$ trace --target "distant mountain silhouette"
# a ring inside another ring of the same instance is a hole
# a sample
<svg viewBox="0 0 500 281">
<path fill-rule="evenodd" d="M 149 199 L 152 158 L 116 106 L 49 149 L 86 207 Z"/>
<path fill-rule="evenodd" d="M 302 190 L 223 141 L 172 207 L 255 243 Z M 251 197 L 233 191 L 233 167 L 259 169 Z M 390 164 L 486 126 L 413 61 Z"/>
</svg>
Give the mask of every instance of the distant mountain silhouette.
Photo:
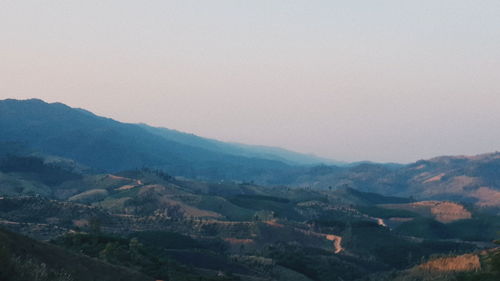
<svg viewBox="0 0 500 281">
<path fill-rule="evenodd" d="M 239 156 L 280 161 L 292 165 L 316 165 L 320 164 L 339 165 L 341 166 L 349 164 L 347 163 L 306 154 L 298 153 L 277 147 L 254 145 L 250 145 L 238 143 L 231 143 L 205 138 L 171 129 L 152 127 L 145 124 L 139 124 L 144 128 L 151 132 L 151 133 L 159 135 L 169 140 L 212 151 Z"/>
<path fill-rule="evenodd" d="M 73 159 L 83 164 L 102 171 L 117 171 L 145 167 L 153 167 L 162 169 L 174 175 L 212 179 L 251 180 L 274 170 L 288 169 L 294 165 L 330 163 L 333 161 L 292 152 L 283 149 L 235 144 L 208 139 L 189 134 L 163 128 L 157 128 L 142 124 L 129 124 L 98 116 L 86 110 L 73 108 L 60 103 L 47 103 L 39 99 L 21 100 L 8 99 L 0 101 L 0 142 L 14 144 L 47 154 Z"/>
</svg>

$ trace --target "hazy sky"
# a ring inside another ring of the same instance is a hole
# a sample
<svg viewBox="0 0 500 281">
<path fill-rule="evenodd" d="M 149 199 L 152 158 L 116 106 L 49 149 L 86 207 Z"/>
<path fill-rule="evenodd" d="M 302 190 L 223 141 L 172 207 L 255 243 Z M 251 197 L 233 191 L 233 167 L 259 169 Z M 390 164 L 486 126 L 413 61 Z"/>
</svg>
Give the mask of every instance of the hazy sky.
<svg viewBox="0 0 500 281">
<path fill-rule="evenodd" d="M 58 101 L 122 121 L 147 123 L 228 141 L 279 146 L 341 160 L 410 161 L 446 154 L 473 154 L 500 150 L 500 1 L 474 0 L 315 1 L 233 0 L 168 1 L 164 0 L 131 1 L 81 0 L 0 0 L 0 98 L 40 98 L 51 102 Z"/>
</svg>

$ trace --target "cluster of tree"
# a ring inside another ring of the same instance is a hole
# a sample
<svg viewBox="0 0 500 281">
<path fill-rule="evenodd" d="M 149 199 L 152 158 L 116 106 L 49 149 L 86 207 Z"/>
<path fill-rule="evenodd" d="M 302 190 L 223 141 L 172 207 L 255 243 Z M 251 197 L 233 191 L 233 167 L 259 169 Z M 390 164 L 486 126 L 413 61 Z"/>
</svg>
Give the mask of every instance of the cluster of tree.
<svg viewBox="0 0 500 281">
<path fill-rule="evenodd" d="M 7 173 L 13 173 L 11 172 L 31 174 L 35 180 L 38 180 L 47 185 L 57 185 L 70 180 L 77 180 L 82 178 L 82 175 L 76 173 L 54 164 L 45 163 L 42 158 L 31 156 L 19 156 L 9 155 L 0 160 L 0 171 Z"/>
<path fill-rule="evenodd" d="M 206 245 L 203 245 L 189 237 L 174 233 L 157 231 L 151 231 L 149 232 L 141 232 L 135 233 L 126 238 L 98 233 L 90 234 L 81 233 L 73 234 L 68 234 L 51 241 L 54 244 L 78 253 L 102 260 L 112 264 L 122 266 L 141 272 L 158 280 L 202 281 L 222 281 L 237 280 L 238 278 L 229 274 L 222 274 L 219 276 L 203 276 L 195 272 L 190 266 L 180 263 L 168 255 L 169 250 L 175 249 L 182 250 L 192 249 L 196 251 L 204 249 L 210 250 Z"/>
</svg>

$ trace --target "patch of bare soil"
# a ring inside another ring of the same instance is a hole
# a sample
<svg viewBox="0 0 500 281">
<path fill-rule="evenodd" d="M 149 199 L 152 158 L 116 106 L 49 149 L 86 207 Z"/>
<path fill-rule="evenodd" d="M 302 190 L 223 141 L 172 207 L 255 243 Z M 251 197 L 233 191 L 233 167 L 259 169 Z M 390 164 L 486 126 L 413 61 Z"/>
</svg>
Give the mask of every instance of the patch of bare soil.
<svg viewBox="0 0 500 281">
<path fill-rule="evenodd" d="M 481 187 L 471 194 L 473 195 L 472 196 L 480 200 L 476 204 L 476 205 L 485 207 L 490 206 L 499 206 L 500 204 L 500 192 L 492 189 L 488 187 Z"/>
<path fill-rule="evenodd" d="M 473 216 L 470 212 L 461 205 L 457 203 L 445 201 L 420 201 L 416 202 L 407 204 L 397 204 L 383 205 L 383 207 L 394 209 L 399 209 L 411 211 L 419 214 L 425 216 L 434 218 L 438 221 L 443 223 L 447 223 L 463 219 L 469 219 Z"/>
<path fill-rule="evenodd" d="M 438 221 L 445 223 L 453 222 L 454 221 L 464 219 L 470 219 L 473 215 L 461 205 L 456 203 L 450 202 L 440 202 L 440 203 L 431 208 L 431 212 Z"/>
<path fill-rule="evenodd" d="M 250 239 L 246 239 L 230 238 L 223 238 L 223 240 L 231 244 L 250 244 L 254 242 L 254 240 Z"/>
<path fill-rule="evenodd" d="M 460 255 L 462 256 L 440 258 L 433 260 L 418 266 L 418 268 L 423 270 L 435 272 L 435 271 L 442 272 L 476 271 L 481 269 L 481 266 L 479 256 L 475 254 Z"/>
<path fill-rule="evenodd" d="M 439 181 L 441 181 L 441 180 L 445 175 L 445 173 L 441 173 L 437 175 L 427 179 L 423 182 L 424 184 L 427 183 Z"/>
</svg>

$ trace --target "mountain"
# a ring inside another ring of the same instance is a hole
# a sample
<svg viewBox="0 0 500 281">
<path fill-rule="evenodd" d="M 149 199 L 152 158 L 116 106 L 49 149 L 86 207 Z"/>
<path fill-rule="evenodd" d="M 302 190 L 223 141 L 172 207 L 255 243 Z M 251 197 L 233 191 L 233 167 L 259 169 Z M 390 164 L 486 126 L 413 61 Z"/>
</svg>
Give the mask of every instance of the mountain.
<svg viewBox="0 0 500 281">
<path fill-rule="evenodd" d="M 480 207 L 500 207 L 500 152 L 491 153 L 473 156 L 444 156 L 426 160 L 422 160 L 406 165 L 397 166 L 372 163 L 365 163 L 351 167 L 317 166 L 288 178 L 285 184 L 303 186 L 309 186 L 321 189 L 347 187 L 362 191 L 394 196 L 411 197 L 423 200 L 448 200 L 464 202 Z"/>
<path fill-rule="evenodd" d="M 7 99 L 0 102 L 0 142 L 17 145 L 46 154 L 72 159 L 82 164 L 101 171 L 117 171 L 145 167 L 153 167 L 162 169 L 173 175 L 213 179 L 254 180 L 265 177 L 270 172 L 280 170 L 288 170 L 294 165 L 320 163 L 327 160 L 275 148 L 240 145 L 212 140 L 172 130 L 144 125 L 122 123 L 108 118 L 99 117 L 85 110 L 72 108 L 60 103 L 47 103 L 38 99 L 18 100 Z"/>
<path fill-rule="evenodd" d="M 331 165 L 332 161 L 275 148 L 227 143 L 169 129 L 152 127 L 144 124 L 128 124 L 97 116 L 85 110 L 72 108 L 60 103 L 49 104 L 36 99 L 22 101 L 16 100 L 0 100 L 0 156 L 5 154 L 51 156 L 54 161 L 63 162 L 80 170 L 93 169 L 97 171 L 112 172 L 148 167 L 162 170 L 171 175 L 210 180 L 232 180 L 274 185 L 282 184 L 318 188 L 331 188 L 348 187 L 366 192 L 407 197 L 411 196 L 423 200 L 448 200 L 461 201 L 483 207 L 500 206 L 500 152 L 474 156 L 446 156 L 420 161 L 407 165 L 382 164 L 366 162 L 340 166 Z"/>
<path fill-rule="evenodd" d="M 498 250 L 477 251 L 493 247 L 500 223 L 500 152 L 474 156 L 443 156 L 406 165 L 382 164 L 366 162 L 339 166 L 330 165 L 328 161 L 275 148 L 242 145 L 222 142 L 163 128 L 156 128 L 142 124 L 125 124 L 58 103 L 49 104 L 39 100 L 0 100 L 0 225 L 4 230 L 0 230 L 0 280 L 14 281 L 29 280 L 133 280 L 238 281 L 417 280 L 498 280 Z M 454 269 L 465 270 L 455 275 Z"/>
<path fill-rule="evenodd" d="M 209 139 L 171 129 L 154 127 L 143 124 L 139 124 L 152 133 L 159 135 L 169 140 L 212 151 L 239 156 L 280 161 L 292 165 L 316 165 L 320 164 L 337 165 L 347 165 L 347 163 L 319 157 L 312 155 L 298 153 L 277 147 L 262 146 L 223 142 L 217 140 Z"/>
<path fill-rule="evenodd" d="M 210 180 L 232 180 L 274 185 L 282 184 L 316 188 L 331 188 L 348 187 L 366 192 L 407 197 L 411 196 L 423 200 L 448 200 L 461 201 L 483 207 L 500 206 L 500 152 L 474 156 L 445 156 L 404 165 L 370 163 L 366 162 L 340 166 L 330 165 L 332 161 L 275 148 L 227 143 L 169 129 L 152 127 L 144 124 L 128 124 L 97 116 L 85 110 L 72 108 L 60 103 L 46 103 L 40 100 L 0 100 L 0 156 L 10 154 L 51 156 L 53 160 L 79 170 L 92 169 L 96 171 L 113 172 L 148 167 L 162 170 L 171 175 Z"/>
</svg>

